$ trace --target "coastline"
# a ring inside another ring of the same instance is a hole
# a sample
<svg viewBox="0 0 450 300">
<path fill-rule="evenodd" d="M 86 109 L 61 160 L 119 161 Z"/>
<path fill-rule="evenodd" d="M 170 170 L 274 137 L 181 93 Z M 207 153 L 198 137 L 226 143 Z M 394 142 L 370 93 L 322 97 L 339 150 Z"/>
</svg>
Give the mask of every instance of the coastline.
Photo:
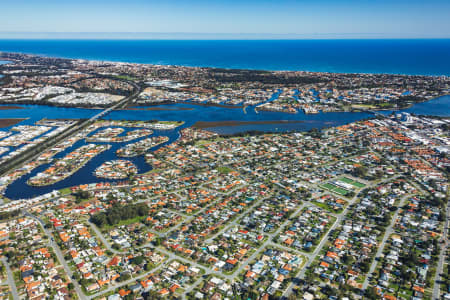
<svg viewBox="0 0 450 300">
<path fill-rule="evenodd" d="M 443 94 L 428 100 L 417 99 L 417 101 L 409 99 L 405 100 L 408 104 L 401 107 L 384 107 L 384 104 L 390 104 L 393 102 L 381 102 L 378 106 L 371 104 L 369 108 L 365 109 L 362 107 L 352 107 L 352 103 L 347 107 L 334 107 L 322 109 L 322 105 L 313 105 L 313 110 L 307 110 L 300 108 L 306 114 L 314 114 L 320 111 L 324 113 L 333 112 L 361 112 L 399 110 L 410 108 L 414 104 L 432 100 L 449 94 Z M 143 106 L 141 107 L 127 107 L 114 110 L 138 110 L 161 111 L 192 110 L 192 108 L 160 108 L 155 106 L 171 104 L 181 104 L 201 106 L 205 107 L 236 108 L 245 110 L 249 106 L 245 105 L 232 105 L 216 103 L 210 103 L 194 102 L 190 100 L 184 101 L 170 100 L 167 100 L 155 103 L 141 103 L 143 104 L 134 103 L 134 106 Z M 38 101 L 25 100 L 14 103 L 8 100 L 1 100 L 0 104 L 12 104 L 11 108 L 5 105 L 0 106 L 0 110 L 5 109 L 10 109 L 19 108 L 21 104 L 43 105 L 67 108 L 77 108 L 97 110 L 106 109 L 108 105 L 84 103 L 85 104 L 61 104 L 51 103 L 46 100 Z M 292 114 L 298 113 L 296 105 L 289 104 L 288 107 L 266 107 L 262 104 L 255 107 L 255 112 L 258 113 L 259 111 L 276 112 Z M 311 72 L 319 74 L 369 74 L 376 75 L 379 73 L 346 73 L 324 72 Z M 15 53 L 3 52 L 2 55 L 9 61 L 15 61 L 7 56 Z M 251 69 L 244 70 L 242 69 L 227 69 L 237 71 L 254 71 Z M 33 58 L 48 57 L 39 55 L 28 55 Z M 104 91 L 109 94 L 115 95 L 114 91 Z M 274 71 L 276 73 L 291 72 L 289 71 Z M 74 61 L 75 59 L 57 58 L 63 60 L 70 60 Z M 210 67 L 203 68 L 211 70 L 218 68 Z M 138 83 L 141 87 L 145 85 L 143 82 Z M 428 75 L 420 75 L 418 76 L 431 77 Z M 404 76 L 417 76 L 415 75 L 401 75 Z M 307 73 L 309 71 L 298 71 Z M 381 74 L 389 75 L 387 72 Z M 145 65 L 153 65 L 151 64 L 142 64 Z M 186 67 L 189 68 L 196 68 L 194 67 Z M 358 106 L 358 104 L 353 105 Z"/>
<path fill-rule="evenodd" d="M 450 76 L 450 66 L 442 63 L 449 60 L 448 54 L 432 55 L 434 47 L 443 49 L 450 48 L 450 38 L 434 39 L 323 39 L 282 39 L 278 40 L 266 39 L 247 40 L 239 39 L 186 40 L 170 39 L 163 40 L 159 39 L 46 39 L 39 40 L 33 39 L 10 40 L 2 38 L 0 42 L 0 52 L 40 55 L 51 58 L 60 58 L 106 62 L 124 62 L 141 65 L 145 64 L 188 67 L 283 71 L 331 72 L 345 74 L 370 74 Z M 221 61 L 216 60 L 223 51 L 238 51 L 243 45 L 246 51 L 232 59 Z M 122 50 L 116 50 L 110 47 L 118 43 L 123 44 L 129 43 L 135 50 L 132 57 Z M 408 63 L 409 59 L 418 55 L 423 61 L 434 59 L 431 63 L 414 68 Z M 332 63 L 323 63 L 325 54 L 325 62 L 327 51 L 322 49 L 337 48 L 343 48 L 336 53 Z M 380 59 L 368 61 L 361 56 L 361 60 L 351 58 L 366 51 L 375 54 Z M 85 43 L 96 44 L 95 48 L 88 53 L 81 55 L 75 49 L 82 47 Z M 385 43 L 406 51 L 398 51 L 400 54 L 385 50 Z M 174 44 L 185 51 L 174 53 L 169 51 Z M 283 61 L 273 62 L 270 57 L 282 57 Z M 214 43 L 214 47 L 206 51 L 204 45 Z M 66 43 L 65 48 L 54 48 L 62 42 Z M 154 50 L 150 55 L 148 49 Z M 430 66 L 437 66 L 433 70 Z M 297 53 L 309 55 L 298 55 Z"/>
</svg>

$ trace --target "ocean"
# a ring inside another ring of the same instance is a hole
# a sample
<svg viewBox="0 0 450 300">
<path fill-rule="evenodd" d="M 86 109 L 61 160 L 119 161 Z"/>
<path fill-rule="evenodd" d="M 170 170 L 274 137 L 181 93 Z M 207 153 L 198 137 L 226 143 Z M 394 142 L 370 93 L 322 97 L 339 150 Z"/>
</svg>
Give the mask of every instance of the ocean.
<svg viewBox="0 0 450 300">
<path fill-rule="evenodd" d="M 0 51 L 30 53 L 58 57 L 154 64 L 230 68 L 256 69 L 267 70 L 299 70 L 321 72 L 366 73 L 378 73 L 424 75 L 450 75 L 450 39 L 399 39 L 371 40 L 366 40 L 0 40 Z"/>
</svg>

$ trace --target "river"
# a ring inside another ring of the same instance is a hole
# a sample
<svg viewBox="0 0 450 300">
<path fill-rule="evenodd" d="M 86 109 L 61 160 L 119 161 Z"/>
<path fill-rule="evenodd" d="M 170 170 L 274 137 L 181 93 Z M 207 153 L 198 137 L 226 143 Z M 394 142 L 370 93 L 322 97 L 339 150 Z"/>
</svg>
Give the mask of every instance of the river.
<svg viewBox="0 0 450 300">
<path fill-rule="evenodd" d="M 210 129 L 223 134 L 229 134 L 253 130 L 272 132 L 305 131 L 315 128 L 320 128 L 343 125 L 374 116 L 369 113 L 354 113 L 346 112 L 307 114 L 301 112 L 294 114 L 275 112 L 256 112 L 252 107 L 248 107 L 245 111 L 241 108 L 230 108 L 204 105 L 184 104 L 168 104 L 151 107 L 159 110 L 117 110 L 106 115 L 104 119 L 119 120 L 164 120 L 185 121 L 184 125 L 175 130 L 163 131 L 155 131 L 154 135 L 164 135 L 170 138 L 168 142 L 149 150 L 154 151 L 159 148 L 174 141 L 178 138 L 180 129 L 191 126 L 197 121 L 211 122 L 224 121 L 262 121 L 288 120 L 302 121 L 299 123 L 267 124 L 258 124 L 215 127 Z M 13 182 L 5 191 L 5 196 L 11 199 L 29 198 L 67 187 L 82 184 L 105 181 L 94 176 L 93 171 L 105 161 L 117 158 L 115 153 L 117 149 L 127 143 L 115 143 L 110 149 L 97 156 L 73 175 L 66 179 L 52 185 L 44 187 L 33 187 L 25 184 L 29 178 L 46 169 L 49 165 L 43 165 Z M 31 124 L 43 118 L 54 119 L 63 117 L 69 119 L 89 118 L 100 111 L 96 109 L 64 108 L 38 105 L 20 105 L 21 109 L 0 110 L 0 118 L 27 118 L 19 124 Z M 415 104 L 410 108 L 401 111 L 417 114 L 446 116 L 450 115 L 450 96 L 444 96 L 427 102 Z M 151 166 L 146 163 L 143 156 L 129 159 L 137 166 L 140 173 L 151 170 Z M 55 158 L 62 157 L 69 152 L 85 144 L 84 140 L 76 143 L 71 147 L 58 154 Z M 384 111 L 383 114 L 390 114 L 392 111 Z M 1 129 L 6 131 L 9 127 Z"/>
</svg>

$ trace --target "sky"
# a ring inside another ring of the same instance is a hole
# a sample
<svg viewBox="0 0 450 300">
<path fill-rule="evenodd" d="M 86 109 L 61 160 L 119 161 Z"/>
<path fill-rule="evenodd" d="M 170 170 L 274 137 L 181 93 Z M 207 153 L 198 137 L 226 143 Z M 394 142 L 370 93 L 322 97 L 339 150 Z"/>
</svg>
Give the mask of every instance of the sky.
<svg viewBox="0 0 450 300">
<path fill-rule="evenodd" d="M 41 38 L 116 37 L 153 38 L 230 38 L 234 37 L 251 38 L 445 38 L 450 38 L 450 0 L 269 0 L 159 0 L 79 0 L 75 1 L 61 0 L 0 0 L 0 38 L 23 38 L 32 37 Z"/>
</svg>

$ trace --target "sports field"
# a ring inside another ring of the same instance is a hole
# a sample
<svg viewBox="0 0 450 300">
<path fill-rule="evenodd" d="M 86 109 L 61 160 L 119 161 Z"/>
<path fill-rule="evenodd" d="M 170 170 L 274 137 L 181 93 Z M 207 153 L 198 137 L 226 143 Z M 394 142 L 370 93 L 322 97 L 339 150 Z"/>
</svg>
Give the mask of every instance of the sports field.
<svg viewBox="0 0 450 300">
<path fill-rule="evenodd" d="M 337 194 L 344 196 L 348 194 L 349 192 L 348 190 L 341 188 L 333 184 L 329 183 L 326 183 L 319 186 L 321 187 Z"/>
<path fill-rule="evenodd" d="M 364 188 L 366 185 L 350 178 L 346 177 L 343 177 L 339 179 L 341 181 L 345 183 L 351 184 L 352 185 L 356 187 L 357 188 Z"/>
</svg>

